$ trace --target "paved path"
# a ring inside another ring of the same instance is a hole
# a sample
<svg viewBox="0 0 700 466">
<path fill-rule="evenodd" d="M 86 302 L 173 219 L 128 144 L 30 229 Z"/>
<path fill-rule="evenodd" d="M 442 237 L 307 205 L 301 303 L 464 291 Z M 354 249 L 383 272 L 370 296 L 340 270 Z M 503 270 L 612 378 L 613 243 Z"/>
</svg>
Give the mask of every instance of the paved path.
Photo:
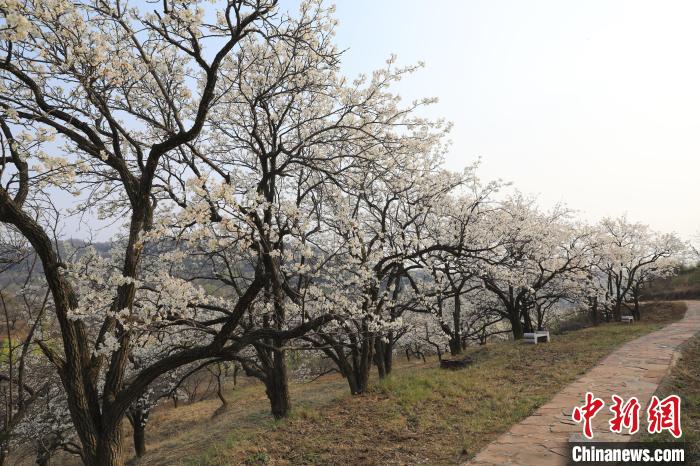
<svg viewBox="0 0 700 466">
<path fill-rule="evenodd" d="M 582 377 L 565 388 L 529 417 L 515 425 L 476 455 L 469 465 L 508 465 L 519 466 L 548 465 L 565 465 L 568 452 L 566 444 L 570 438 L 583 440 L 580 425 L 570 420 L 573 406 L 582 405 L 587 390 L 593 392 L 595 396 L 604 400 L 606 404 L 593 421 L 594 437 L 596 441 L 628 441 L 630 436 L 610 433 L 608 427 L 610 399 L 612 394 L 619 394 L 624 400 L 635 395 L 642 405 L 640 412 L 640 428 L 646 428 L 645 408 L 648 401 L 671 367 L 677 347 L 700 331 L 700 301 L 689 301 L 685 317 L 680 321 L 669 325 L 660 330 L 627 343 L 609 355 Z"/>
</svg>

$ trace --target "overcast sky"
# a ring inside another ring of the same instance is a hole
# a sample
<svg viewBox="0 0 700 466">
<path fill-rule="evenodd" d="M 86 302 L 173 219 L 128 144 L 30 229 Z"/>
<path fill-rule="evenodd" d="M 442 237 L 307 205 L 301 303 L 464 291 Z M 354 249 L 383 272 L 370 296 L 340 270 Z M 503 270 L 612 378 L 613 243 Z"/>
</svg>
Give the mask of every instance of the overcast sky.
<svg viewBox="0 0 700 466">
<path fill-rule="evenodd" d="M 479 1 L 341 0 L 336 2 L 339 25 L 337 41 L 347 51 L 343 65 L 350 75 L 380 67 L 391 53 L 397 53 L 401 65 L 425 60 L 426 68 L 404 82 L 398 88 L 407 99 L 433 95 L 440 99 L 429 114 L 446 118 L 454 123 L 448 166 L 457 169 L 482 156 L 482 177 L 509 180 L 522 191 L 537 195 L 545 207 L 561 201 L 578 210 L 591 221 L 603 216 L 624 214 L 664 231 L 676 231 L 688 239 L 700 230 L 700 86 L 700 1 L 516 1 L 485 0 Z"/>
</svg>

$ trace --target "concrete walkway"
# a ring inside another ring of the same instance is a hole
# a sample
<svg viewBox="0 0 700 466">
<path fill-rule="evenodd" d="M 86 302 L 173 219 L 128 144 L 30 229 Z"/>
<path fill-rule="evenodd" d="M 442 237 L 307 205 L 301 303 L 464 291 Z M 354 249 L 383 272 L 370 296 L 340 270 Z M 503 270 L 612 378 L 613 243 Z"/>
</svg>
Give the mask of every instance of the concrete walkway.
<svg viewBox="0 0 700 466">
<path fill-rule="evenodd" d="M 617 394 L 625 400 L 635 395 L 642 405 L 640 412 L 640 429 L 646 429 L 646 405 L 671 366 L 678 347 L 700 330 L 700 301 L 687 301 L 688 309 L 684 318 L 657 331 L 627 343 L 609 355 L 582 377 L 565 388 L 529 417 L 515 425 L 476 455 L 469 465 L 565 465 L 568 453 L 567 444 L 568 440 L 583 440 L 582 426 L 570 420 L 573 407 L 582 405 L 587 391 L 591 391 L 595 396 L 604 400 L 606 404 L 593 421 L 594 441 L 614 441 L 625 442 L 629 440 L 629 435 L 611 434 L 607 424 L 610 416 L 611 394 Z"/>
</svg>

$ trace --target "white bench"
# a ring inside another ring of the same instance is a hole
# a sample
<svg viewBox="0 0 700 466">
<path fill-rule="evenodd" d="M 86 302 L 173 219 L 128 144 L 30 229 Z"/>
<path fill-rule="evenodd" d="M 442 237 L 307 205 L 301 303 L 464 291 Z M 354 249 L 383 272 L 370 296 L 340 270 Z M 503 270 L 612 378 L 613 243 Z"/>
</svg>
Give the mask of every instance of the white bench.
<svg viewBox="0 0 700 466">
<path fill-rule="evenodd" d="M 621 322 L 624 322 L 629 324 L 634 323 L 634 317 L 632 316 L 621 316 Z"/>
<path fill-rule="evenodd" d="M 537 331 L 533 333 L 524 333 L 523 338 L 524 342 L 536 344 L 541 341 L 549 343 L 550 339 L 550 335 L 548 331 Z"/>
</svg>

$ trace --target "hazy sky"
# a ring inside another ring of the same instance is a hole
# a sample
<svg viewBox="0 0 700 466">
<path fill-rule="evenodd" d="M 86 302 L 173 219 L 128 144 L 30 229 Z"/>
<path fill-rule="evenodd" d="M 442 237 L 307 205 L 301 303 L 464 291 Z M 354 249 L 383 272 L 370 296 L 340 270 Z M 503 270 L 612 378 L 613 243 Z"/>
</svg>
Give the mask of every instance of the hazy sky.
<svg viewBox="0 0 700 466">
<path fill-rule="evenodd" d="M 337 0 L 338 42 L 347 51 L 343 64 L 350 75 L 380 67 L 391 53 L 397 53 L 400 65 L 426 61 L 426 68 L 403 82 L 398 89 L 409 99 L 434 95 L 441 100 L 428 113 L 453 121 L 452 148 L 448 161 L 450 168 L 459 168 L 482 156 L 482 177 L 509 180 L 522 191 L 537 195 L 545 207 L 563 201 L 589 219 L 623 214 L 661 230 L 676 231 L 687 238 L 700 232 L 700 85 L 700 1 L 510 1 L 488 0 L 477 1 Z"/>
<path fill-rule="evenodd" d="M 337 0 L 338 21 L 337 44 L 347 50 L 343 62 L 344 71 L 351 77 L 381 67 L 393 52 L 402 66 L 424 61 L 427 67 L 400 83 L 397 89 L 408 101 L 421 97 L 438 97 L 440 101 L 427 112 L 430 116 L 446 118 L 454 123 L 448 166 L 456 170 L 482 157 L 481 177 L 488 180 L 500 178 L 529 194 L 536 194 L 545 208 L 562 201 L 589 220 L 626 214 L 633 220 L 647 223 L 657 230 L 674 231 L 689 239 L 700 232 L 700 93 L 700 1 L 625 1 L 443 0 L 430 2 L 413 0 Z M 68 230 L 71 236 L 86 237 L 89 228 L 73 219 Z M 282 9 L 296 9 L 297 0 L 282 0 Z M 114 227 L 97 232 L 98 239 L 111 235 Z"/>
</svg>

